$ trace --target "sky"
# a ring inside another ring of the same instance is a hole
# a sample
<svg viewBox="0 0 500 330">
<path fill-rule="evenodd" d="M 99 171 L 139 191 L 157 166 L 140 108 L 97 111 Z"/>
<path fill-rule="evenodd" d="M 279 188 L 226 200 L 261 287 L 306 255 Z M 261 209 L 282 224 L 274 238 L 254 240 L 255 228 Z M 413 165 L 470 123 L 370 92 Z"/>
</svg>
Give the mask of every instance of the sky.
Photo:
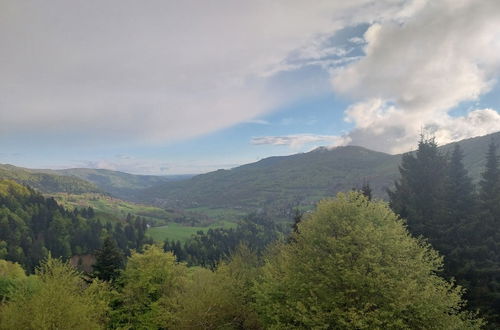
<svg viewBox="0 0 500 330">
<path fill-rule="evenodd" d="M 267 157 L 309 151 L 319 146 L 359 145 L 375 150 L 394 154 L 413 150 L 421 133 L 432 134 L 441 144 L 500 131 L 500 87 L 498 83 L 500 64 L 500 1 L 494 0 L 327 0 L 215 0 L 211 1 L 127 0 L 0 0 L 0 162 L 32 168 L 67 168 L 80 167 L 103 168 L 139 174 L 192 174 L 233 167 Z"/>
</svg>

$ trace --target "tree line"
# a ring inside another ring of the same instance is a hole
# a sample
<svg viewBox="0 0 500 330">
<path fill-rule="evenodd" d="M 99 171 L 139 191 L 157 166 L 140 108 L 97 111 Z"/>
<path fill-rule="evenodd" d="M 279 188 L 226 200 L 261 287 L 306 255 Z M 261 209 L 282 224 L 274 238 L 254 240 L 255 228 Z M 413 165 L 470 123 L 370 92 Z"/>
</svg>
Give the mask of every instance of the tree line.
<svg viewBox="0 0 500 330">
<path fill-rule="evenodd" d="M 34 275 L 26 276 L 19 264 L 0 260 L 0 291 L 3 295 L 0 307 L 0 329 L 286 329 L 336 328 L 341 329 L 480 329 L 485 322 L 472 313 L 463 310 L 462 288 L 438 276 L 443 261 L 425 240 L 412 237 L 401 220 L 384 202 L 370 201 L 360 193 L 350 192 L 319 203 L 315 211 L 307 215 L 299 222 L 290 239 L 278 240 L 259 255 L 243 244 L 228 259 L 217 264 L 216 268 L 188 267 L 186 263 L 178 261 L 173 253 L 154 245 L 146 245 L 142 251 L 133 251 L 128 258 L 125 268 L 108 281 L 85 278 L 62 260 L 49 257 L 37 269 Z M 110 249 L 117 245 L 110 238 Z"/>
<path fill-rule="evenodd" d="M 100 216 L 96 215 L 92 208 L 69 210 L 62 207 L 52 198 L 47 198 L 29 187 L 20 185 L 11 180 L 0 180 L 0 258 L 19 263 L 27 270 L 31 272 L 44 259 L 50 254 L 54 257 L 60 257 L 65 260 L 74 255 L 91 254 L 101 247 L 105 237 L 110 236 L 115 240 L 124 254 L 129 254 L 129 249 L 140 249 L 143 244 L 152 242 L 145 234 L 147 224 L 144 218 L 129 216 L 124 221 L 113 224 Z"/>
<path fill-rule="evenodd" d="M 486 157 L 485 167 L 478 184 L 474 184 L 463 164 L 463 152 L 457 143 L 450 155 L 439 151 L 434 139 L 421 138 L 416 151 L 404 155 L 400 167 L 400 178 L 395 184 L 394 189 L 389 191 L 390 205 L 393 210 L 407 221 L 408 229 L 413 235 L 427 239 L 430 244 L 444 256 L 444 265 L 443 274 L 446 278 L 453 279 L 466 289 L 466 296 L 470 309 L 479 309 L 484 317 L 488 319 L 492 328 L 500 328 L 500 172 L 497 146 L 491 141 Z"/>
<path fill-rule="evenodd" d="M 264 213 L 253 213 L 248 215 L 238 223 L 237 228 L 218 228 L 210 229 L 206 232 L 200 231 L 182 244 L 180 241 L 176 241 L 165 239 L 163 246 L 164 251 L 172 251 L 179 261 L 184 261 L 190 266 L 200 266 L 214 269 L 220 261 L 228 258 L 231 254 L 239 245 L 244 244 L 257 253 L 261 253 L 269 244 L 283 237 L 287 233 L 287 228 L 279 225 Z"/>
</svg>

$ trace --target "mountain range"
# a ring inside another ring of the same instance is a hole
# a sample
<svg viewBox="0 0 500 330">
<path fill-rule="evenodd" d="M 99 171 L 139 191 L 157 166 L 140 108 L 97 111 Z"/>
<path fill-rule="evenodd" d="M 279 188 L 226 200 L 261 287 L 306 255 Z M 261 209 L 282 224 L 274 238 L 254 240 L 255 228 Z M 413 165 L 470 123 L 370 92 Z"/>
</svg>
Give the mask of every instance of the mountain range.
<svg viewBox="0 0 500 330">
<path fill-rule="evenodd" d="M 199 175 L 174 177 L 132 174 L 102 169 L 91 169 L 39 170 L 22 168 L 10 165 L 0 165 L 0 178 L 8 178 L 31 186 L 45 193 L 65 192 L 74 194 L 93 192 L 106 193 L 116 197 L 131 201 L 153 204 L 168 208 L 197 209 L 226 209 L 253 210 L 263 208 L 278 208 L 291 206 L 312 204 L 322 198 L 333 195 L 338 192 L 361 187 L 366 181 L 372 187 L 374 195 L 379 198 L 386 198 L 386 191 L 399 175 L 398 168 L 402 155 L 392 155 L 356 146 L 346 146 L 334 148 L 321 147 L 309 152 L 285 156 L 265 158 L 259 161 L 227 170 L 220 170 Z M 456 143 L 460 144 L 465 156 L 464 163 L 473 179 L 477 182 L 483 169 L 488 145 L 492 140 L 500 146 L 500 132 L 493 134 L 472 138 L 449 144 L 439 147 L 445 153 L 449 153 Z"/>
<path fill-rule="evenodd" d="M 338 192 L 359 188 L 365 183 L 369 183 L 373 190 L 374 196 L 383 199 L 387 198 L 387 191 L 399 176 L 398 168 L 402 155 L 392 155 L 356 146 L 347 146 L 332 148 L 321 147 L 309 152 L 287 156 L 266 158 L 254 163 L 241 166 L 228 170 L 220 170 L 196 176 L 190 179 L 177 182 L 169 182 L 148 188 L 141 192 L 140 201 L 172 207 L 187 208 L 224 208 L 249 209 L 312 204 L 322 198 L 333 195 Z M 478 181 L 485 163 L 485 157 L 489 143 L 493 141 L 500 146 L 500 131 L 489 135 L 467 139 L 439 147 L 443 153 L 450 153 L 458 142 L 464 153 L 464 164 L 474 181 Z"/>
</svg>

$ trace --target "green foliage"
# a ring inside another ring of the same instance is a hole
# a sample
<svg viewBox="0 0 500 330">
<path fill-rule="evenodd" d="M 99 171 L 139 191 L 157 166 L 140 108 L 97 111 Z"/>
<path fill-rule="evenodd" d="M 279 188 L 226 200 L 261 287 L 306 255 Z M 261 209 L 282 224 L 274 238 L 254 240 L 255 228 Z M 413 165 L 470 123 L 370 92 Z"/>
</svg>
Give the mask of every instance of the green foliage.
<svg viewBox="0 0 500 330">
<path fill-rule="evenodd" d="M 102 248 L 98 249 L 95 254 L 96 260 L 95 264 L 93 266 L 94 271 L 94 275 L 101 280 L 106 281 L 113 281 L 117 279 L 124 265 L 123 255 L 116 244 L 116 243 L 112 238 L 108 236 L 104 240 Z"/>
<path fill-rule="evenodd" d="M 480 327 L 481 321 L 472 319 L 470 315 L 460 311 L 462 306 L 461 289 L 437 276 L 441 266 L 441 257 L 426 244 L 410 236 L 403 223 L 383 202 L 370 202 L 360 194 L 353 192 L 349 194 L 339 194 L 335 200 L 320 202 L 316 211 L 299 224 L 299 233 L 290 244 L 278 244 L 263 268 L 263 274 L 256 288 L 256 308 L 268 328 L 288 329 L 292 328 L 383 329 L 471 329 Z"/>
<path fill-rule="evenodd" d="M 253 300 L 252 293 L 253 280 L 258 276 L 258 257 L 245 246 L 241 246 L 232 256 L 230 261 L 220 264 L 214 272 L 201 268 L 194 269 L 184 290 L 178 296 L 179 309 L 175 314 L 175 328 L 186 329 L 261 329 L 258 318 L 252 307 Z"/>
<path fill-rule="evenodd" d="M 46 170 L 43 172 L 73 177 L 90 183 L 96 186 L 101 190 L 123 199 L 130 199 L 136 197 L 136 196 L 140 190 L 170 181 L 166 176 L 143 175 L 136 175 L 122 172 L 103 169 L 73 168 L 75 169 L 53 170 Z"/>
<path fill-rule="evenodd" d="M 486 162 L 485 169 L 481 176 L 480 187 L 480 193 L 481 207 L 484 217 L 490 218 L 500 214 L 500 174 L 499 161 L 497 153 L 497 145 L 492 141 L 489 146 L 486 156 Z"/>
<path fill-rule="evenodd" d="M 0 307 L 0 329 L 99 329 L 104 328 L 107 321 L 109 293 L 106 285 L 95 281 L 89 285 L 84 282 L 76 271 L 68 264 L 58 259 L 48 258 L 38 269 L 36 275 L 36 289 L 19 288 L 12 296 L 10 301 Z"/>
<path fill-rule="evenodd" d="M 215 269 L 221 260 L 228 258 L 237 248 L 239 245 L 244 244 L 257 253 L 263 252 L 267 245 L 281 237 L 283 232 L 282 228 L 266 216 L 262 214 L 257 214 L 253 213 L 244 218 L 236 227 L 227 229 L 221 228 L 210 229 L 205 233 L 201 231 L 194 235 L 182 245 L 180 241 L 175 241 L 165 240 L 163 247 L 165 251 L 172 251 L 180 261 L 185 261 L 190 265 L 198 265 Z"/>
<path fill-rule="evenodd" d="M 173 254 L 169 252 L 165 252 L 160 248 L 154 245 L 144 246 L 144 253 L 133 252 L 129 258 L 121 279 L 123 285 L 118 303 L 119 307 L 114 318 L 114 323 L 118 326 L 142 329 L 163 328 L 174 322 L 173 312 L 178 308 L 177 302 L 172 298 L 185 286 L 187 275 L 187 267 L 183 264 L 177 263 Z"/>
<path fill-rule="evenodd" d="M 392 209 L 403 218 L 407 220 L 409 230 L 416 236 L 422 235 L 427 238 L 436 248 L 435 244 L 439 244 L 443 230 L 443 214 L 445 199 L 445 191 L 447 164 L 446 158 L 438 149 L 434 139 L 427 140 L 421 139 L 416 152 L 403 155 L 402 162 L 400 166 L 401 178 L 395 182 L 395 189 L 392 191 L 388 191 Z"/>
<path fill-rule="evenodd" d="M 460 146 L 455 144 L 449 160 L 438 150 L 436 144 L 432 141 L 420 141 L 417 153 L 404 155 L 400 169 L 401 177 L 395 185 L 394 191 L 390 192 L 391 206 L 395 212 L 407 219 L 409 231 L 416 235 L 423 235 L 445 258 L 444 276 L 453 278 L 467 289 L 466 296 L 471 309 L 480 309 L 481 315 L 488 319 L 493 329 L 500 324 L 500 247 L 500 172 L 495 142 L 491 141 L 486 155 L 485 168 L 481 177 L 479 195 L 475 193 L 473 184 L 464 165 L 464 156 Z"/>
<path fill-rule="evenodd" d="M 9 165 L 0 164 L 0 179 L 7 179 L 15 181 L 22 184 L 28 185 L 42 192 L 47 193 L 63 192 L 76 194 L 90 192 L 99 192 L 100 190 L 97 186 L 87 181 L 74 177 L 61 175 L 54 173 L 43 173 L 36 170 L 27 169 Z"/>
<path fill-rule="evenodd" d="M 183 243 L 199 232 L 206 232 L 210 229 L 215 229 L 219 228 L 228 229 L 236 227 L 238 225 L 234 222 L 222 221 L 218 221 L 206 226 L 189 226 L 189 225 L 172 222 L 166 225 L 162 226 L 152 227 L 148 228 L 147 233 L 155 242 L 164 242 L 165 240 L 174 241 L 179 241 Z"/>
<path fill-rule="evenodd" d="M 21 266 L 17 263 L 12 262 L 0 259 L 0 303 L 8 299 L 12 292 L 19 288 L 24 282 L 27 278 L 25 272 Z"/>
<path fill-rule="evenodd" d="M 0 253 L 2 258 L 19 263 L 30 272 L 34 271 L 35 266 L 51 252 L 53 256 L 66 259 L 76 254 L 87 254 L 92 253 L 101 246 L 103 237 L 110 235 L 117 241 L 121 250 L 125 253 L 130 249 L 138 249 L 150 240 L 145 236 L 147 225 L 145 219 L 129 216 L 125 221 L 116 223 L 114 227 L 110 224 L 104 226 L 91 208 L 69 211 L 58 205 L 54 199 L 44 197 L 30 188 L 18 184 L 9 180 L 0 180 Z"/>
<path fill-rule="evenodd" d="M 97 213 L 104 214 L 109 218 L 113 218 L 117 220 L 123 219 L 129 214 L 147 219 L 149 223 L 157 225 L 159 224 L 163 224 L 180 216 L 180 215 L 174 213 L 157 207 L 129 202 L 102 194 L 95 193 L 73 194 L 61 193 L 51 194 L 58 203 L 60 205 L 69 210 L 87 208 L 92 208 Z"/>
</svg>

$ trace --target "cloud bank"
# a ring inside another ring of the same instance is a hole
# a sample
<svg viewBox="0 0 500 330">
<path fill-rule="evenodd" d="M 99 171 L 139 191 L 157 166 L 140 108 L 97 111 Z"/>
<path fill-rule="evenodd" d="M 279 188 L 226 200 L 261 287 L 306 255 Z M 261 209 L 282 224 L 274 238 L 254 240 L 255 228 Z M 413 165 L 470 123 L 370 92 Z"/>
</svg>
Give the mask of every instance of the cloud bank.
<svg viewBox="0 0 500 330">
<path fill-rule="evenodd" d="M 330 135 L 302 134 L 296 134 L 298 135 L 276 136 L 256 137 L 251 140 L 251 143 L 255 145 L 283 145 L 288 146 L 294 149 L 299 149 L 305 145 L 312 143 L 316 143 L 332 145 L 345 145 L 349 143 L 350 139 L 348 138 Z"/>
<path fill-rule="evenodd" d="M 344 136 L 298 134 L 252 139 L 253 144 L 287 145 L 296 148 L 308 143 L 354 144 L 392 153 L 408 150 L 414 146 L 421 129 L 431 130 L 442 143 L 500 130 L 500 117 L 494 109 L 475 107 L 462 116 L 451 116 L 450 111 L 463 103 L 476 101 L 495 86 L 500 64 L 500 3 L 494 0 L 395 0 L 307 1 L 303 0 L 249 1 L 188 1 L 78 0 L 51 0 L 49 4 L 34 0 L 0 2 L 0 134 L 4 138 L 35 132 L 40 135 L 74 132 L 71 143 L 84 143 L 94 138 L 103 143 L 141 141 L 145 143 L 170 142 L 202 135 L 242 122 L 267 123 L 257 119 L 285 105 L 317 93 L 321 81 L 288 81 L 282 75 L 312 66 L 319 67 L 330 74 L 333 92 L 352 101 L 344 117 L 356 127 Z M 344 28 L 366 26 L 364 35 L 348 37 L 349 47 L 332 44 L 331 40 Z"/>
<path fill-rule="evenodd" d="M 364 35 L 365 42 L 364 55 L 357 61 L 332 70 L 332 83 L 335 91 L 356 101 L 345 112 L 346 120 L 355 124 L 355 129 L 348 134 L 354 144 L 363 145 L 380 151 L 399 152 L 406 151 L 415 145 L 419 134 L 423 128 L 434 133 L 439 143 L 446 143 L 465 138 L 486 134 L 500 130 L 500 115 L 491 109 L 476 109 L 463 116 L 450 116 L 449 111 L 466 101 L 474 101 L 491 90 L 496 82 L 500 65 L 500 2 L 492 0 L 480 1 L 465 0 L 461 1 L 442 0 L 438 1 L 416 1 L 413 14 L 399 21 L 385 20 L 371 25 Z"/>
<path fill-rule="evenodd" d="M 316 1 L 313 6 L 309 1 L 198 1 L 153 1 L 113 0 L 109 1 L 85 0 L 53 0 L 48 3 L 28 1 L 1 1 L 0 7 L 0 113 L 3 136 L 33 132 L 76 132 L 79 139 L 100 138 L 102 142 L 142 140 L 146 142 L 166 142 L 193 137 L 256 118 L 300 97 L 315 92 L 303 88 L 299 82 L 284 85 L 270 78 L 280 72 L 283 62 L 292 51 L 300 49 L 356 20 L 371 20 L 401 7 L 403 1 L 390 0 L 373 3 L 367 0 L 341 1 Z"/>
</svg>

